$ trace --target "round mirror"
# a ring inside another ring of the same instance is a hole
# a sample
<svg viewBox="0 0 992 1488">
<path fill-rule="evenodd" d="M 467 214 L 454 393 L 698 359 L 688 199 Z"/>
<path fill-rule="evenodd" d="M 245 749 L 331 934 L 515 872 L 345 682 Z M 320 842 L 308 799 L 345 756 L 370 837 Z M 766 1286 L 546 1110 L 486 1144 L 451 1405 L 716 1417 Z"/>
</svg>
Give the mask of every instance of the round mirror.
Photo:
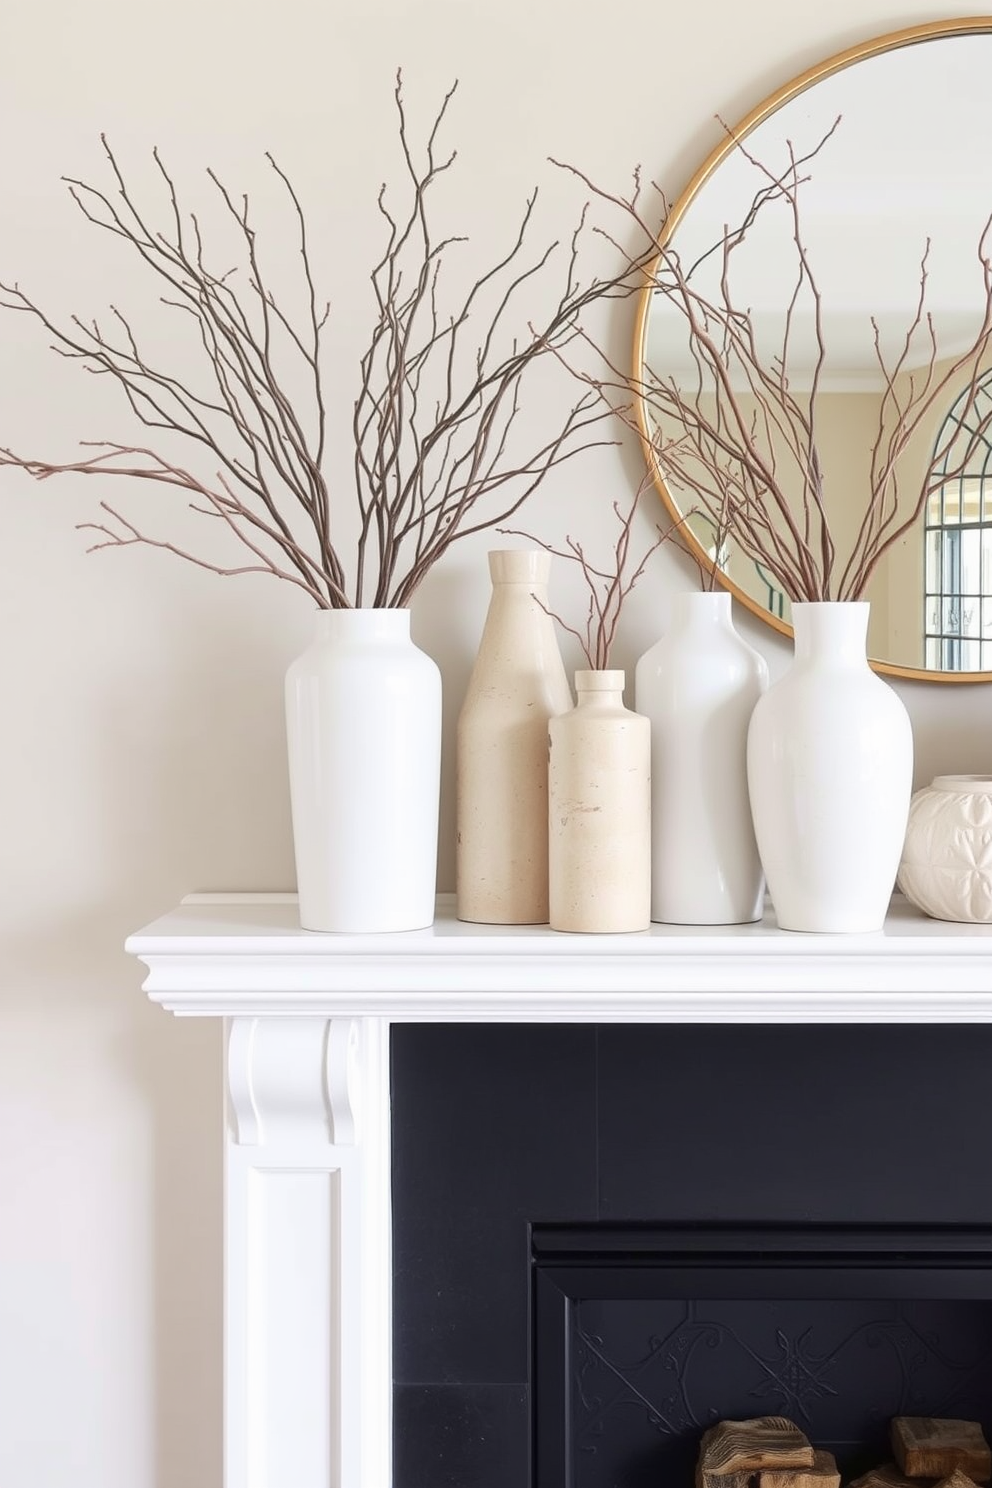
<svg viewBox="0 0 992 1488">
<path fill-rule="evenodd" d="M 731 130 L 666 216 L 655 274 L 642 299 L 634 353 L 641 433 L 662 497 L 684 527 L 694 555 L 755 613 L 789 635 L 789 591 L 801 598 L 858 596 L 872 601 L 868 649 L 879 671 L 949 681 L 992 680 L 992 161 L 986 125 L 988 80 L 992 74 L 992 17 L 974 17 L 897 32 L 833 57 L 782 89 Z M 824 562 L 823 535 L 810 494 L 814 477 L 830 543 L 830 594 L 804 593 L 761 562 L 762 553 L 788 547 L 790 524 Z M 736 520 L 748 500 L 748 485 L 732 468 L 734 437 L 750 440 L 780 491 L 756 549 L 741 541 Z M 895 540 L 869 565 L 873 529 Z"/>
</svg>

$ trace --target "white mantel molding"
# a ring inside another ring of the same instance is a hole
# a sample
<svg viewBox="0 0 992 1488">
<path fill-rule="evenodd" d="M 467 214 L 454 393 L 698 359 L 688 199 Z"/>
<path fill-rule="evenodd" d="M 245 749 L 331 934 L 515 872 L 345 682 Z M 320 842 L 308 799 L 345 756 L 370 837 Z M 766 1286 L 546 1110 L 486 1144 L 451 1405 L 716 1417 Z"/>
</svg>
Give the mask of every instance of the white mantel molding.
<svg viewBox="0 0 992 1488">
<path fill-rule="evenodd" d="M 992 1022 L 992 928 L 931 922 L 897 902 L 883 933 L 869 936 L 816 936 L 781 933 L 772 922 L 704 931 L 660 926 L 633 936 L 560 936 L 543 927 L 499 928 L 459 924 L 450 899 L 441 900 L 433 928 L 408 934 L 365 936 L 315 934 L 299 930 L 294 895 L 196 895 L 128 940 L 127 949 L 146 963 L 148 996 L 175 1013 L 225 1018 L 225 1488 L 411 1488 L 391 1479 L 391 1283 L 389 1027 L 395 1021 L 552 1022 Z"/>
<path fill-rule="evenodd" d="M 543 927 L 487 927 L 457 922 L 450 897 L 441 897 L 434 927 L 408 934 L 361 936 L 317 934 L 299 929 L 294 895 L 202 895 L 189 896 L 178 909 L 129 938 L 127 948 L 147 965 L 146 993 L 168 1010 L 184 1015 L 370 1017 L 394 1021 L 569 1022 L 981 1022 L 992 1020 L 992 926 L 951 924 L 928 919 L 897 899 L 883 933 L 853 936 L 797 934 L 778 930 L 770 913 L 756 925 L 707 929 L 661 926 L 633 936 L 560 935 Z"/>
</svg>

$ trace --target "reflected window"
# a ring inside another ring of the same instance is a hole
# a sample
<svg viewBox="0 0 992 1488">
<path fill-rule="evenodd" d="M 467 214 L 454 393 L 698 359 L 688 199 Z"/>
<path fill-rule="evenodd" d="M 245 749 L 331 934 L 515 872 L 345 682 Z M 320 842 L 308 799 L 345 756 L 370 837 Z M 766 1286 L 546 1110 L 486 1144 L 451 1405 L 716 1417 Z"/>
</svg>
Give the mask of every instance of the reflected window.
<svg viewBox="0 0 992 1488">
<path fill-rule="evenodd" d="M 974 442 L 975 446 L 964 469 L 960 471 L 962 443 L 974 440 L 974 430 L 988 414 L 992 400 L 992 373 L 986 373 L 967 419 L 961 416 L 969 396 L 963 392 L 939 430 L 935 448 L 947 450 L 942 462 L 943 472 L 954 472 L 928 496 L 925 513 L 925 565 L 924 624 L 925 666 L 929 669 L 972 671 L 992 669 L 992 446 L 984 436 Z"/>
</svg>

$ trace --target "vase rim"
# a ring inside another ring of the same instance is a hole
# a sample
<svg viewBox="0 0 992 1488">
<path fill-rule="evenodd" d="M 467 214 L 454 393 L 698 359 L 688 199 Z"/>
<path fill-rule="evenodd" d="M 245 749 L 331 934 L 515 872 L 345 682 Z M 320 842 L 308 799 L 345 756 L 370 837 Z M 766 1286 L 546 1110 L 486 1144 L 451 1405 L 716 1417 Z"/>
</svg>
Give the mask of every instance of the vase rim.
<svg viewBox="0 0 992 1488">
<path fill-rule="evenodd" d="M 547 550 L 536 548 L 505 548 L 488 550 L 488 562 L 492 582 L 526 584 L 545 583 L 550 575 L 551 555 Z"/>
<path fill-rule="evenodd" d="M 934 777 L 931 783 L 931 789 L 962 794 L 992 794 L 992 775 L 979 775 L 958 774 L 954 775 L 939 775 Z"/>
<path fill-rule="evenodd" d="M 826 610 L 837 610 L 841 609 L 850 610 L 858 608 L 870 608 L 870 600 L 819 600 L 815 601 L 799 600 L 790 601 L 793 609 L 811 610 L 815 609 Z"/>
<path fill-rule="evenodd" d="M 591 669 L 587 668 L 575 671 L 575 686 L 577 691 L 615 691 L 623 688 L 626 680 L 625 673 L 622 669 Z"/>
</svg>

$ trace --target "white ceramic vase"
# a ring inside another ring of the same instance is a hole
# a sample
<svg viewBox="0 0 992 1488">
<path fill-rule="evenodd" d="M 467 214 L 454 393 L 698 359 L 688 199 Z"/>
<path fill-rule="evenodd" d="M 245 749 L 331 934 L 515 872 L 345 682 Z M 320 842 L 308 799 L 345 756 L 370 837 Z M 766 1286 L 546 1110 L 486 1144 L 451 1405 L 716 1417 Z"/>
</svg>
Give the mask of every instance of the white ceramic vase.
<svg viewBox="0 0 992 1488">
<path fill-rule="evenodd" d="M 779 925 L 788 930 L 826 932 L 870 932 L 882 928 L 899 864 L 911 793 L 913 750 L 909 716 L 896 694 L 867 664 L 866 640 L 869 605 L 865 602 L 794 603 L 795 658 L 788 672 L 764 694 L 754 709 L 748 736 L 748 776 L 756 838 Z"/>
<path fill-rule="evenodd" d="M 583 670 L 575 674 L 577 705 L 572 711 L 549 720 L 549 858 L 550 924 L 554 930 L 596 933 L 633 932 L 650 927 L 650 723 L 623 705 L 624 672 L 617 670 Z"/>
<path fill-rule="evenodd" d="M 769 679 L 765 661 L 742 639 L 733 626 L 730 593 L 686 593 L 676 597 L 669 631 L 638 662 L 635 674 L 635 709 L 650 720 L 652 760 L 652 920 L 688 924 L 728 924 L 754 921 L 762 915 L 764 880 L 753 829 L 747 781 L 746 750 L 750 716 Z"/>
<path fill-rule="evenodd" d="M 457 913 L 461 920 L 501 924 L 528 924 L 548 922 L 548 719 L 572 708 L 572 699 L 547 603 L 550 554 L 537 550 L 500 550 L 488 554 L 493 590 L 482 637 L 457 727 L 456 869 Z"/>
<path fill-rule="evenodd" d="M 951 921 L 992 923 L 992 776 L 939 776 L 913 796 L 897 885 L 913 904 L 932 917 Z"/>
<path fill-rule="evenodd" d="M 304 929 L 358 933 L 412 930 L 430 925 L 434 916 L 441 738 L 441 678 L 436 664 L 412 643 L 408 609 L 352 609 L 320 611 L 313 643 L 290 667 L 286 679 L 287 730 L 293 827 L 301 923 Z"/>
</svg>

